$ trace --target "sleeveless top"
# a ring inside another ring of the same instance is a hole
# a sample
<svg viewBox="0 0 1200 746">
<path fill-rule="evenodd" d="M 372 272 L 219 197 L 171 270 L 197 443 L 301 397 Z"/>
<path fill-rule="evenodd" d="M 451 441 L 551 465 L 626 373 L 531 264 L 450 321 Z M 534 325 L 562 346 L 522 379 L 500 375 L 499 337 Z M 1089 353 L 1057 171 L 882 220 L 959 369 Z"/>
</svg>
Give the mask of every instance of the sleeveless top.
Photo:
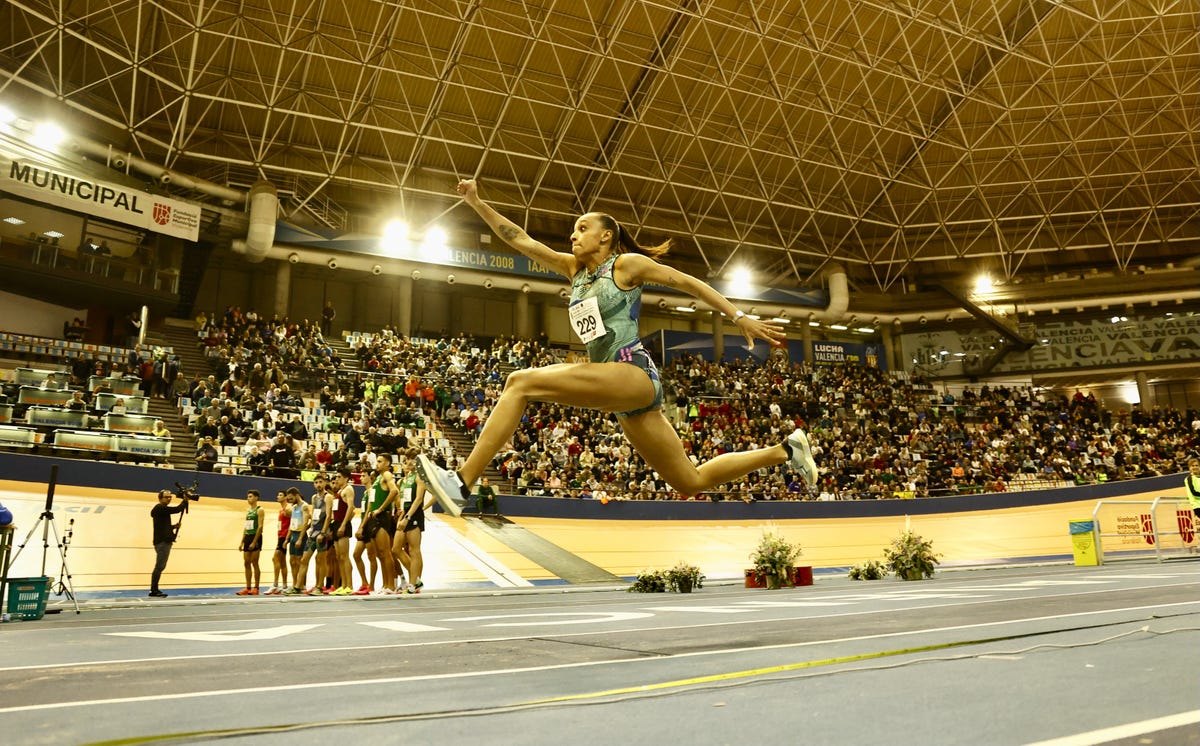
<svg viewBox="0 0 1200 746">
<path fill-rule="evenodd" d="M 323 522 L 323 515 L 325 503 L 325 499 L 322 493 L 315 493 L 312 502 L 312 516 L 308 532 L 310 536 L 317 536 L 320 532 Z"/>
<path fill-rule="evenodd" d="M 292 526 L 292 530 L 299 531 L 303 521 L 303 505 L 298 503 L 292 508 L 290 522 Z"/>
<path fill-rule="evenodd" d="M 415 498 L 417 490 L 417 475 L 413 473 L 405 476 L 399 486 L 401 496 L 402 510 L 407 511 Z"/>
<path fill-rule="evenodd" d="M 244 533 L 248 536 L 253 536 L 257 534 L 259 530 L 258 507 L 248 509 L 246 516 Z"/>
<path fill-rule="evenodd" d="M 641 285 L 629 290 L 623 290 L 617 286 L 612 274 L 615 261 L 620 254 L 613 254 L 598 266 L 594 273 L 587 271 L 586 267 L 581 268 L 573 278 L 570 299 L 571 306 L 593 297 L 597 302 L 601 319 L 606 329 L 605 334 L 585 343 L 590 362 L 610 362 L 625 358 L 629 354 L 625 350 L 640 346 L 638 328 L 642 291 Z"/>
<path fill-rule="evenodd" d="M 371 487 L 366 500 L 366 511 L 375 511 L 382 505 L 390 492 L 384 487 L 381 476 L 375 480 Z"/>
</svg>

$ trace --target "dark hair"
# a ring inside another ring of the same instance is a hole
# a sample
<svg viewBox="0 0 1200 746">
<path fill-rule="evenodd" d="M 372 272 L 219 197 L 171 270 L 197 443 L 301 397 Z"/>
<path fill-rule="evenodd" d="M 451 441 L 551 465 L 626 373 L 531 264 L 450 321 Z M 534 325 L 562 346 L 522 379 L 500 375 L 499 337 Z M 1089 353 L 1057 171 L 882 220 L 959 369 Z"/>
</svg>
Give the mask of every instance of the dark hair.
<svg viewBox="0 0 1200 746">
<path fill-rule="evenodd" d="M 292 495 L 301 496 L 300 490 L 295 487 L 289 487 L 285 492 L 286 495 Z"/>
<path fill-rule="evenodd" d="M 644 247 L 638 244 L 629 232 L 623 229 L 621 225 L 611 216 L 605 213 L 594 213 L 604 229 L 611 230 L 614 234 L 615 238 L 612 250 L 616 253 L 639 253 L 654 259 L 658 259 L 668 253 L 671 246 L 671 239 L 654 246 Z"/>
<path fill-rule="evenodd" d="M 337 470 L 337 474 L 341 475 L 347 479 L 351 479 L 353 473 L 350 467 L 346 465 L 342 465 Z"/>
<path fill-rule="evenodd" d="M 258 490 L 256 489 L 249 489 L 247 492 L 247 496 L 252 495 L 257 498 L 260 498 L 260 494 Z"/>
</svg>

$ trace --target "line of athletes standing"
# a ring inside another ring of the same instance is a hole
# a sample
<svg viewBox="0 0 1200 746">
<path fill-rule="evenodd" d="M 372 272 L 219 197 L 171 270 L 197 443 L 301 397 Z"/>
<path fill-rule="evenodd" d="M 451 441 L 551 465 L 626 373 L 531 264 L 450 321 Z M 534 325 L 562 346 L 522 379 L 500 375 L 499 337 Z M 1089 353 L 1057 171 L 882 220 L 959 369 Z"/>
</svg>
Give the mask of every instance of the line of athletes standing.
<svg viewBox="0 0 1200 746">
<path fill-rule="evenodd" d="M 277 543 L 273 557 L 274 573 L 273 586 L 262 595 L 390 595 L 419 592 L 423 585 L 421 539 L 425 526 L 425 512 L 433 505 L 434 495 L 427 491 L 416 470 L 417 449 L 410 449 L 394 466 L 390 455 L 379 454 L 374 471 L 368 473 L 361 511 L 356 505 L 350 468 L 343 467 L 329 476 L 322 472 L 314 478 L 312 499 L 306 502 L 299 488 L 293 487 L 278 494 Z M 266 521 L 258 490 L 247 491 L 247 508 L 239 548 L 242 553 L 247 586 L 236 595 L 260 595 L 260 558 Z M 314 585 L 305 589 L 309 566 L 315 557 Z M 352 570 L 357 569 L 361 583 L 355 589 Z M 351 536 L 357 541 L 351 556 Z"/>
</svg>

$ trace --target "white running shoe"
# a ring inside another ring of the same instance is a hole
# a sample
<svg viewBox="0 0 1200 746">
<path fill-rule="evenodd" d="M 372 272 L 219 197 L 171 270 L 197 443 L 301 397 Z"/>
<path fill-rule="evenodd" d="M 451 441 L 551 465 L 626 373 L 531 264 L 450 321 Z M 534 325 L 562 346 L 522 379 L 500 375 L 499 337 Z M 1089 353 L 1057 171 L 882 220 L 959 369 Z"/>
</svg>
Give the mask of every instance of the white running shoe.
<svg viewBox="0 0 1200 746">
<path fill-rule="evenodd" d="M 417 465 L 419 473 L 426 486 L 435 496 L 442 507 L 447 513 L 456 517 L 461 517 L 462 509 L 466 501 L 463 493 L 467 491 L 457 474 L 437 466 L 426 455 L 420 454 L 417 458 Z"/>
<path fill-rule="evenodd" d="M 792 450 L 791 454 L 790 463 L 800 474 L 810 488 L 816 487 L 818 476 L 817 465 L 812 455 L 808 437 L 802 429 L 798 428 L 788 437 L 787 441 Z"/>
</svg>

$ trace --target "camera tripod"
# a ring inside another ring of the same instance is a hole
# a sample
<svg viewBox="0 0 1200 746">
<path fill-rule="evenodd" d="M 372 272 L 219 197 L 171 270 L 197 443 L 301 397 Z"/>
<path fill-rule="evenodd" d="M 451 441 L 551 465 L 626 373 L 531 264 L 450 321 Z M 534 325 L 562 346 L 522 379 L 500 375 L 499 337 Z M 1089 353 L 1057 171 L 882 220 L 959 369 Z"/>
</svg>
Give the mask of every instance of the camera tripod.
<svg viewBox="0 0 1200 746">
<path fill-rule="evenodd" d="M 54 492 L 56 484 L 58 467 L 52 466 L 45 507 L 39 517 L 13 555 L 10 564 L 14 564 L 39 527 L 41 527 L 43 548 L 41 566 L 41 575 L 46 576 L 47 557 L 50 545 L 49 540 L 50 533 L 53 532 L 56 546 L 61 560 L 61 576 L 55 590 L 57 596 L 65 592 L 72 603 L 77 614 L 82 613 L 73 592 L 72 579 L 67 563 L 66 550 L 73 532 L 73 518 L 70 522 L 70 529 L 65 541 L 60 536 L 52 509 Z"/>
</svg>

